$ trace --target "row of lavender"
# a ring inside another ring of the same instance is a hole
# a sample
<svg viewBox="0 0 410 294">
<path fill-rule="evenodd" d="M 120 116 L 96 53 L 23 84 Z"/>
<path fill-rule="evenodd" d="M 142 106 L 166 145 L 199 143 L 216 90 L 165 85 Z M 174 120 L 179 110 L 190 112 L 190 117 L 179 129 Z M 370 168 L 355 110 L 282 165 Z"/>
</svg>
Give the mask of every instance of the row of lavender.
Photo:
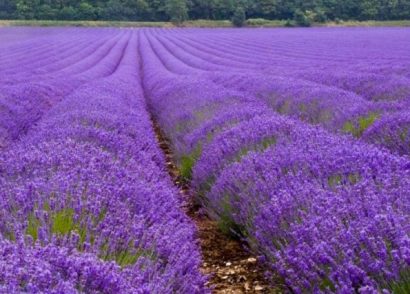
<svg viewBox="0 0 410 294">
<path fill-rule="evenodd" d="M 165 31 L 143 31 L 140 45 L 143 58 L 144 84 L 152 111 L 171 141 L 183 175 L 192 180 L 200 201 L 226 232 L 232 232 L 243 237 L 273 271 L 281 274 L 289 288 L 298 293 L 325 292 L 352 293 L 356 291 L 368 293 L 409 291 L 410 251 L 410 163 L 407 159 L 362 142 L 353 137 L 330 133 L 322 128 L 307 125 L 292 117 L 323 126 L 334 133 L 343 129 L 360 137 L 380 114 L 395 115 L 397 110 L 408 105 L 407 96 L 375 102 L 352 89 L 330 86 L 294 77 L 300 68 L 287 69 L 280 65 L 280 54 L 290 55 L 289 64 L 301 55 L 307 69 L 310 59 L 322 65 L 324 77 L 332 75 L 330 64 L 337 64 L 337 55 L 324 66 L 317 57 L 326 39 L 312 37 L 320 31 L 293 30 L 278 34 L 285 40 L 277 46 L 289 45 L 272 60 L 271 42 L 278 32 L 237 30 L 230 37 L 226 31 Z M 288 52 L 294 34 L 303 39 L 307 52 Z M 331 40 L 343 39 L 340 43 L 356 47 L 345 33 L 336 30 Z M 377 91 L 378 83 L 371 84 L 367 86 Z M 396 36 L 391 37 L 399 45 L 401 39 Z M 366 52 L 355 50 L 362 58 Z M 405 76 L 404 68 L 395 70 Z M 374 42 L 380 35 L 368 37 Z M 347 87 L 352 86 L 346 81 L 341 81 Z"/>
<path fill-rule="evenodd" d="M 3 139 L 4 144 L 0 160 L 0 292 L 15 293 L 25 292 L 36 293 L 201 293 L 209 291 L 204 287 L 205 280 L 199 271 L 201 258 L 194 238 L 195 228 L 180 209 L 180 200 L 164 168 L 164 158 L 156 142 L 140 83 L 138 56 L 138 35 L 133 31 L 111 31 L 85 30 L 76 42 L 69 31 L 59 31 L 61 39 L 52 40 L 31 54 L 30 43 L 21 44 L 9 52 L 2 51 L 0 81 L 2 91 L 1 108 Z"/>
<path fill-rule="evenodd" d="M 273 33 L 268 30 L 232 33 L 225 30 L 214 32 L 207 31 L 199 33 L 195 30 L 176 33 L 169 31 L 156 31 L 153 43 L 154 48 L 160 51 L 164 59 L 175 59 L 167 64 L 173 72 L 185 74 L 192 72 L 208 74 L 211 80 L 224 87 L 236 90 L 263 100 L 278 112 L 315 124 L 319 124 L 334 132 L 349 133 L 366 141 L 391 150 L 399 154 L 410 154 L 410 138 L 408 131 L 410 124 L 408 109 L 410 98 L 410 80 L 408 47 L 410 47 L 408 29 L 337 29 L 333 30 L 319 29 L 312 31 L 297 30 L 293 31 L 277 30 Z"/>
<path fill-rule="evenodd" d="M 85 83 L 108 75 L 112 72 L 119 60 L 122 50 L 126 44 L 126 38 L 117 33 L 111 32 L 96 32 L 91 39 L 87 31 L 72 35 L 70 30 L 58 37 L 46 39 L 40 38 L 44 44 L 38 46 L 37 41 L 28 42 L 7 50 L 1 54 L 0 85 L 1 89 L 0 96 L 0 107 L 2 114 L 0 121 L 0 147 L 7 145 L 21 136 L 54 105 L 77 88 Z"/>
</svg>

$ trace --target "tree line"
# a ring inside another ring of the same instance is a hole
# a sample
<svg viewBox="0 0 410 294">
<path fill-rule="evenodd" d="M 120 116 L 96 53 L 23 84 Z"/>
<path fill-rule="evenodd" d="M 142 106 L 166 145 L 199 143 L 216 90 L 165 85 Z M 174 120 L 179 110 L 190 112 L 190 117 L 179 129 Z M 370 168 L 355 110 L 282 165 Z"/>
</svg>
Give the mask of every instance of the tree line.
<svg viewBox="0 0 410 294">
<path fill-rule="evenodd" d="M 104 20 L 127 21 L 170 21 L 181 22 L 187 19 L 203 19 L 218 20 L 229 19 L 256 18 L 290 20 L 294 20 L 301 23 L 310 21 L 321 22 L 332 20 L 397 20 L 410 19 L 410 0 L 0 0 L 0 19 L 27 19 L 50 20 Z"/>
</svg>

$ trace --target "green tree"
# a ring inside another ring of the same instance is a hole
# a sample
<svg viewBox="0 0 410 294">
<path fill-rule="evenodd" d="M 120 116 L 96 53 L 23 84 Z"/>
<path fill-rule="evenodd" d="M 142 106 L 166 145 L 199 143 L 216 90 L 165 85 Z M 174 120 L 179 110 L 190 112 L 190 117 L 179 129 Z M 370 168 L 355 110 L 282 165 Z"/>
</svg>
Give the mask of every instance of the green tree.
<svg viewBox="0 0 410 294">
<path fill-rule="evenodd" d="M 0 19 L 7 19 L 12 18 L 16 10 L 16 1 L 12 0 L 0 0 Z"/>
<path fill-rule="evenodd" d="M 77 18 L 81 20 L 94 20 L 96 17 L 95 10 L 93 6 L 87 2 L 81 2 L 78 8 Z"/>
<path fill-rule="evenodd" d="M 128 20 L 145 20 L 149 18 L 149 13 L 150 11 L 149 6 L 146 0 L 125 0 L 124 4 L 123 5 L 125 12 L 123 13 L 123 17 Z"/>
<path fill-rule="evenodd" d="M 77 19 L 94 20 L 92 19 L 119 20 L 162 21 L 171 20 L 178 24 L 187 19 L 188 15 L 193 19 L 230 19 L 236 12 L 241 19 L 243 14 L 250 18 L 278 19 L 289 20 L 289 25 L 308 25 L 310 21 L 321 22 L 328 20 L 365 20 L 369 19 L 382 20 L 391 20 L 410 19 L 410 0 L 268 0 L 0 0 L 0 19 L 62 19 L 66 20 Z M 243 13 L 239 10 L 243 9 Z"/>
<path fill-rule="evenodd" d="M 182 24 L 188 17 L 188 12 L 186 0 L 168 0 L 165 7 L 167 15 L 172 22 L 178 25 Z"/>
<path fill-rule="evenodd" d="M 361 12 L 359 16 L 360 19 L 363 20 L 374 20 L 378 18 L 378 12 L 377 5 L 375 5 L 374 0 L 366 0 L 361 3 Z"/>
<path fill-rule="evenodd" d="M 392 18 L 395 19 L 410 19 L 410 1 L 408 0 L 399 0 L 393 9 L 392 14 Z"/>
<path fill-rule="evenodd" d="M 235 6 L 235 1 L 233 0 L 218 0 L 216 3 L 216 9 L 215 18 L 218 19 L 229 19 L 229 16 L 234 12 Z"/>
<path fill-rule="evenodd" d="M 35 13 L 35 6 L 37 3 L 37 1 L 23 0 L 17 0 L 16 3 L 16 10 L 17 18 L 24 19 L 34 19 Z"/>
<path fill-rule="evenodd" d="M 47 4 L 42 4 L 37 10 L 36 14 L 36 18 L 40 19 L 51 20 L 56 19 L 58 16 L 58 10 L 53 8 L 51 5 Z"/>
<path fill-rule="evenodd" d="M 166 10 L 166 1 L 169 1 L 167 0 L 150 0 L 149 3 L 149 20 L 164 21 L 169 20 L 169 17 Z"/>
<path fill-rule="evenodd" d="M 125 8 L 119 0 L 109 0 L 106 5 L 102 12 L 102 18 L 106 20 L 124 20 Z"/>
<path fill-rule="evenodd" d="M 259 5 L 260 13 L 265 17 L 274 17 L 277 11 L 277 7 L 278 3 L 277 0 L 261 0 L 259 1 Z"/>
<path fill-rule="evenodd" d="M 246 20 L 246 16 L 244 8 L 241 7 L 237 7 L 232 18 L 232 24 L 237 27 L 242 27 L 245 23 Z"/>
<path fill-rule="evenodd" d="M 311 25 L 311 21 L 309 17 L 308 18 L 308 13 L 301 11 L 303 10 L 297 9 L 296 9 L 294 14 L 294 18 L 293 18 L 295 23 L 299 26 L 308 27 Z"/>
<path fill-rule="evenodd" d="M 322 23 L 327 21 L 328 19 L 327 14 L 326 16 L 326 12 L 323 8 L 319 7 L 321 8 L 316 8 L 314 11 L 314 16 L 313 20 L 316 22 Z"/>
<path fill-rule="evenodd" d="M 71 6 L 67 6 L 65 7 L 64 7 L 60 10 L 59 11 L 58 16 L 59 14 L 59 19 L 66 20 L 74 20 L 76 17 L 77 13 L 75 9 Z"/>
</svg>

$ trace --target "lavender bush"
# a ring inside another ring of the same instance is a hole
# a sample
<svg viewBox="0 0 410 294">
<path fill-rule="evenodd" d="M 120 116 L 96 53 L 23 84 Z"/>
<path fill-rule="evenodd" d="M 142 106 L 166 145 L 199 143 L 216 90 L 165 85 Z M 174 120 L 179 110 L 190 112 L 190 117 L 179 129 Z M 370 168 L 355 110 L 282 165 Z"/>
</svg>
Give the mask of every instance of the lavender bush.
<svg viewBox="0 0 410 294">
<path fill-rule="evenodd" d="M 242 238 L 272 273 L 280 274 L 290 291 L 297 293 L 408 293 L 410 289 L 410 170 L 408 137 L 410 96 L 409 30 L 400 28 L 356 29 L 347 28 L 219 30 L 193 29 L 142 29 L 136 30 L 53 28 L 9 28 L 0 30 L 6 41 L 0 44 L 0 252 L 0 292 L 205 293 L 206 278 L 200 272 L 201 259 L 193 225 L 180 208 L 182 203 L 165 170 L 164 157 L 156 141 L 150 118 L 156 119 L 169 141 L 182 175 L 196 191 L 196 199 L 227 234 Z"/>
<path fill-rule="evenodd" d="M 291 290 L 297 293 L 325 292 L 350 293 L 407 292 L 409 288 L 409 210 L 409 161 L 372 145 L 384 146 L 395 152 L 396 140 L 402 143 L 399 148 L 406 151 L 406 122 L 403 113 L 398 125 L 399 111 L 408 105 L 408 71 L 402 66 L 400 58 L 389 59 L 381 42 L 381 32 L 388 32 L 397 52 L 407 57 L 406 43 L 400 40 L 409 33 L 402 29 L 361 30 L 335 29 L 293 30 L 212 31 L 193 30 L 142 32 L 141 48 L 144 73 L 143 80 L 151 110 L 172 142 L 174 151 L 184 175 L 191 179 L 198 195 L 197 199 L 225 232 L 242 237 L 270 268 L 281 275 Z M 373 44 L 372 49 L 358 48 L 353 39 Z M 373 53 L 375 64 L 364 57 Z"/>
<path fill-rule="evenodd" d="M 137 56 L 138 34 L 128 30 L 101 61 L 96 60 L 95 75 L 54 101 L 27 131 L 5 147 L 0 157 L 0 216 L 1 254 L 4 258 L 1 262 L 0 289 L 8 292 L 87 293 L 206 293 L 205 278 L 199 271 L 201 259 L 195 238 L 195 230 L 192 224 L 180 209 L 181 201 L 165 170 L 164 157 L 157 144 L 140 83 L 140 74 Z"/>
</svg>

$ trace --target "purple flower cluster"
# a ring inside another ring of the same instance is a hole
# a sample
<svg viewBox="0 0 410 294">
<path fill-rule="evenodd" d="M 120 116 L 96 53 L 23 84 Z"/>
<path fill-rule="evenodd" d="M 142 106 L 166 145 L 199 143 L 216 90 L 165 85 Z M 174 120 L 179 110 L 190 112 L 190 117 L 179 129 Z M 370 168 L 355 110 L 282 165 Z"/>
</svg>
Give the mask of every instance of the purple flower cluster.
<svg viewBox="0 0 410 294">
<path fill-rule="evenodd" d="M 166 31 L 150 31 L 147 38 L 150 47 L 168 71 L 181 76 L 189 75 L 218 85 L 226 91 L 231 90 L 242 96 L 260 100 L 277 112 L 302 120 L 311 124 L 318 124 L 333 132 L 347 133 L 360 138 L 365 130 L 380 118 L 408 107 L 410 99 L 410 73 L 408 69 L 408 30 L 391 28 L 373 29 L 341 29 L 296 30 L 292 32 L 285 30 L 267 30 L 239 31 L 235 33 L 229 30 L 208 31 L 204 30 Z M 388 43 L 395 46 L 387 46 L 385 38 L 389 39 Z"/>
<path fill-rule="evenodd" d="M 80 253 L 74 250 L 59 246 L 52 245 L 28 247 L 23 244 L 0 240 L 0 249 L 0 291 L 3 293 L 19 293 L 23 289 L 29 293 L 78 293 L 78 291 L 82 291 L 98 293 L 137 293 L 139 289 L 128 280 L 125 277 L 121 272 L 121 268 L 114 262 L 104 262 L 95 257 L 93 254 L 85 253 Z M 141 290 L 148 292 L 149 288 Z"/>
<path fill-rule="evenodd" d="M 50 108 L 79 87 L 87 82 L 110 75 L 114 71 L 120 60 L 122 51 L 125 47 L 128 39 L 126 35 L 112 32 L 98 32 L 90 38 L 90 32 L 82 32 L 73 40 L 65 40 L 65 35 L 71 33 L 68 31 L 55 40 L 51 38 L 46 41 L 42 51 L 29 48 L 13 54 L 5 54 L 4 60 L 1 64 L 0 77 L 0 105 L 2 112 L 0 119 L 0 147 L 5 145 L 25 134 L 31 126 L 39 120 Z M 72 45 L 78 42 L 76 46 Z"/>
<path fill-rule="evenodd" d="M 381 147 L 384 147 L 399 154 L 404 155 L 410 155 L 410 113 L 406 108 L 406 110 L 395 112 L 390 114 L 383 117 L 377 121 L 365 131 L 362 137 L 363 140 L 373 143 Z"/>
<path fill-rule="evenodd" d="M 140 49 L 142 59 L 143 83 L 151 110 L 170 140 L 183 175 L 190 179 L 198 194 L 198 199 L 224 230 L 242 236 L 272 271 L 280 274 L 295 293 L 371 293 L 408 292 L 410 263 L 410 161 L 375 145 L 381 145 L 394 150 L 398 141 L 401 150 L 406 148 L 407 128 L 406 114 L 399 111 L 409 105 L 408 87 L 409 72 L 408 29 L 377 29 L 222 30 L 146 30 L 141 32 Z M 386 37 L 393 46 L 385 45 Z"/>
<path fill-rule="evenodd" d="M 5 40 L 0 46 L 0 254 L 0 292 L 63 293 L 90 292 L 121 293 L 208 293 L 199 267 L 201 262 L 193 225 L 180 209 L 181 201 L 164 168 L 164 157 L 157 144 L 150 120 L 152 114 L 170 141 L 182 175 L 191 181 L 200 202 L 224 231 L 243 238 L 271 271 L 279 274 L 294 293 L 407 293 L 410 285 L 410 193 L 409 131 L 410 79 L 409 30 L 396 28 L 361 29 L 261 29 L 249 30 L 155 29 L 125 30 L 103 29 L 35 29 L 9 28 L 0 31 Z"/>
<path fill-rule="evenodd" d="M 51 43 L 39 46 L 29 60 L 24 55 L 28 48 L 6 53 L 20 57 L 27 65 L 18 72 L 18 59 L 14 71 L 1 76 L 0 87 L 5 90 L 0 101 L 5 107 L 0 108 L 2 122 L 1 129 L 4 141 L 0 158 L 0 268 L 0 291 L 11 293 L 27 292 L 34 293 L 207 293 L 205 277 L 200 273 L 201 256 L 195 238 L 195 227 L 181 209 L 181 200 L 165 169 L 165 159 L 157 144 L 144 97 L 139 60 L 139 34 L 132 30 L 95 30 L 73 31 L 64 28 L 55 38 L 44 38 Z M 73 40 L 65 41 L 66 35 L 73 34 L 83 41 L 73 47 Z M 25 91 L 27 83 L 39 85 L 30 92 Z M 43 50 L 48 62 L 37 59 Z M 13 46 L 29 47 L 30 40 Z M 91 49 L 87 54 L 79 52 L 82 47 Z M 67 49 L 54 52 L 59 45 Z M 58 64 L 51 65 L 53 59 L 58 60 Z"/>
<path fill-rule="evenodd" d="M 253 246 L 267 258 L 273 268 L 283 275 L 288 283 L 297 292 L 307 289 L 314 291 L 329 289 L 339 292 L 347 292 L 368 287 L 374 290 L 388 288 L 390 281 L 400 281 L 400 274 L 408 269 L 410 263 L 408 230 L 410 202 L 410 188 L 408 162 L 372 147 L 330 135 L 322 131 L 306 128 L 295 130 L 293 134 L 279 133 L 277 143 L 262 153 L 252 153 L 222 170 L 207 196 L 214 214 L 224 222 L 237 224 Z M 196 169 L 208 166 L 202 158 L 198 162 Z"/>
</svg>

